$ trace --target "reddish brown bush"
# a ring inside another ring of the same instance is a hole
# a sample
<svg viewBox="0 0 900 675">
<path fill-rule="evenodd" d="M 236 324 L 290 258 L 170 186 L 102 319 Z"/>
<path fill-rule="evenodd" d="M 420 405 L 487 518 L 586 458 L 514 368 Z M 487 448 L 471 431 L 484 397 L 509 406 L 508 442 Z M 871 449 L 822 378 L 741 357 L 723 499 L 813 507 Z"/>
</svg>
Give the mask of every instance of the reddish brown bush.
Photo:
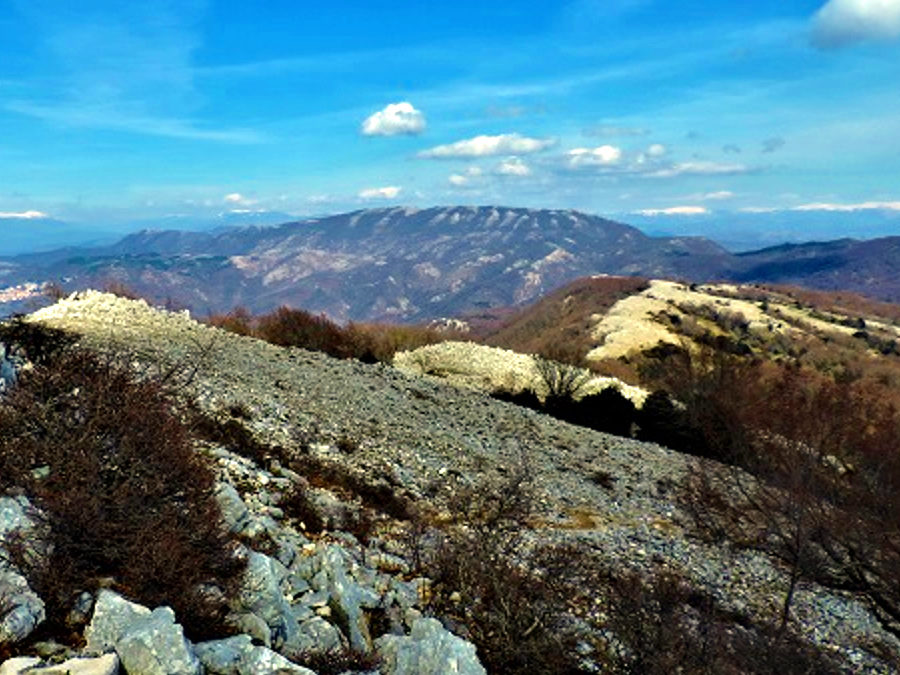
<svg viewBox="0 0 900 675">
<path fill-rule="evenodd" d="M 203 457 L 193 450 L 186 430 L 164 390 L 154 381 L 137 381 L 128 367 L 83 351 L 67 351 L 23 376 L 14 390 L 0 404 L 0 489 L 21 488 L 39 510 L 51 545 L 49 554 L 38 559 L 15 555 L 24 549 L 13 545 L 9 552 L 47 604 L 49 626 L 61 629 L 75 595 L 108 582 L 129 597 L 150 606 L 171 605 L 195 638 L 218 632 L 225 607 L 200 588 L 203 584 L 228 588 L 242 568 L 221 525 L 221 516 L 213 494 L 214 473 Z"/>
<path fill-rule="evenodd" d="M 209 324 L 236 334 L 247 336 L 254 335 L 254 318 L 246 308 L 238 307 L 226 314 L 214 314 L 209 316 L 205 321 Z"/>
<path fill-rule="evenodd" d="M 664 382 L 683 407 L 676 417 L 695 440 L 694 448 L 680 448 L 722 460 L 736 467 L 726 471 L 703 470 L 690 481 L 686 493 L 700 523 L 714 537 L 726 535 L 743 545 L 764 548 L 784 558 L 790 572 L 780 621 L 782 627 L 787 625 L 794 588 L 801 579 L 810 579 L 833 587 L 860 592 L 888 630 L 900 634 L 900 515 L 900 416 L 881 388 L 864 381 L 845 382 L 804 367 L 747 360 L 706 350 L 693 355 L 676 351 L 663 361 Z"/>
<path fill-rule="evenodd" d="M 576 348 L 580 361 L 591 347 L 590 333 L 594 323 L 593 315 L 606 313 L 618 300 L 646 289 L 648 285 L 646 279 L 634 277 L 591 277 L 577 280 L 547 295 L 534 304 L 508 318 L 501 327 L 485 336 L 485 343 L 527 353 L 538 353 L 556 345 L 565 344 Z"/>
</svg>

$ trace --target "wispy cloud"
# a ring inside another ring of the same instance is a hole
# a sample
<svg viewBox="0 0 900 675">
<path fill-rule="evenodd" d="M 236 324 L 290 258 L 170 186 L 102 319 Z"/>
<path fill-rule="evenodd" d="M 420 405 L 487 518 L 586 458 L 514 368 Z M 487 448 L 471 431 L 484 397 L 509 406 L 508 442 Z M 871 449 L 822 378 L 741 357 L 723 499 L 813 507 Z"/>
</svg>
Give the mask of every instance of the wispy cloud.
<svg viewBox="0 0 900 675">
<path fill-rule="evenodd" d="M 710 161 L 692 161 L 672 164 L 672 165 L 649 171 L 644 175 L 654 178 L 669 178 L 688 175 L 736 175 L 752 172 L 746 164 L 732 163 L 722 163 Z"/>
<path fill-rule="evenodd" d="M 836 48 L 859 42 L 878 40 L 892 40 L 900 38 L 900 0 L 830 0 L 814 15 L 812 35 L 813 43 L 820 48 Z"/>
<path fill-rule="evenodd" d="M 868 201 L 865 202 L 849 204 L 833 203 L 812 203 L 791 207 L 790 210 L 803 212 L 808 211 L 852 212 L 870 210 L 885 210 L 900 211 L 900 201 Z"/>
<path fill-rule="evenodd" d="M 700 206 L 673 206 L 673 207 L 650 209 L 644 209 L 636 211 L 633 213 L 646 216 L 692 216 L 705 215 L 711 213 L 706 207 Z"/>
<path fill-rule="evenodd" d="M 585 128 L 582 132 L 583 135 L 588 136 L 608 138 L 625 137 L 637 137 L 649 135 L 652 132 L 647 128 L 622 126 L 610 124 L 599 124 Z"/>
<path fill-rule="evenodd" d="M 86 0 L 78 5 L 78 11 L 60 11 L 58 6 L 45 0 L 18 0 L 16 4 L 22 14 L 31 22 L 38 37 L 43 60 L 51 68 L 39 98 L 19 98 L 5 104 L 8 110 L 65 126 L 104 129 L 184 139 L 237 143 L 260 142 L 261 135 L 248 129 L 218 129 L 197 119 L 195 113 L 204 102 L 194 85 L 193 53 L 200 44 L 197 24 L 207 4 L 202 0 L 188 0 L 184 2 L 111 3 L 100 0 Z"/>
<path fill-rule="evenodd" d="M 0 212 L 0 219 L 20 219 L 31 220 L 49 218 L 49 214 L 35 210 L 26 210 L 28 211 L 16 212 Z"/>
<path fill-rule="evenodd" d="M 735 197 L 735 193 L 727 190 L 722 190 L 710 192 L 693 194 L 688 196 L 686 200 L 693 201 L 718 201 L 731 199 Z"/>
<path fill-rule="evenodd" d="M 237 144 L 250 144 L 266 142 L 266 136 L 254 130 L 235 128 L 224 129 L 204 128 L 196 120 L 160 117 L 132 112 L 124 112 L 113 105 L 93 104 L 86 101 L 52 106 L 20 101 L 12 101 L 5 105 L 7 110 L 22 114 L 66 127 L 93 128 L 130 132 L 140 134 L 178 139 L 208 141 Z"/>
<path fill-rule="evenodd" d="M 542 139 L 526 137 L 514 133 L 497 135 L 483 135 L 449 144 L 440 145 L 418 153 L 418 157 L 433 159 L 449 159 L 486 157 L 507 154 L 524 154 L 542 151 L 554 145 L 555 141 L 551 139 Z"/>
</svg>

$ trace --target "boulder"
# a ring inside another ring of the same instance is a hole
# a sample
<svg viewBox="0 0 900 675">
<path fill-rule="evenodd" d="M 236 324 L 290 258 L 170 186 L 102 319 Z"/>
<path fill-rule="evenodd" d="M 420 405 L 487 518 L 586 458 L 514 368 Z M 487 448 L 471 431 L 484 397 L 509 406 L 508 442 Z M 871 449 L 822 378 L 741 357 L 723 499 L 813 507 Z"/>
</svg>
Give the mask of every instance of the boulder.
<svg viewBox="0 0 900 675">
<path fill-rule="evenodd" d="M 310 560 L 306 572 L 309 576 L 309 582 L 315 592 L 328 592 L 328 604 L 337 622 L 349 639 L 351 648 L 361 652 L 369 652 L 372 648 L 372 641 L 369 630 L 368 616 L 364 610 L 380 607 L 382 603 L 381 595 L 371 588 L 362 585 L 351 575 L 355 563 L 340 546 L 330 546 Z"/>
<path fill-rule="evenodd" d="M 443 675 L 449 673 L 464 675 L 486 675 L 486 671 L 477 658 L 475 646 L 444 629 L 438 620 L 431 618 L 420 618 L 414 623 L 408 636 L 384 635 L 376 641 L 378 652 L 382 659 L 382 674 L 387 675 Z"/>
<path fill-rule="evenodd" d="M 201 671 L 200 663 L 183 634 L 182 627 L 175 622 L 174 612 L 168 606 L 155 609 L 149 616 L 145 616 L 130 624 L 116 643 L 115 649 L 126 672 L 135 675 L 198 675 Z"/>
<path fill-rule="evenodd" d="M 151 616 L 151 609 L 129 601 L 112 591 L 105 589 L 99 591 L 95 604 L 93 616 L 90 623 L 85 630 L 86 650 L 93 653 L 101 653 L 114 649 L 118 641 L 130 626 L 139 620 Z"/>
<path fill-rule="evenodd" d="M 28 585 L 27 581 L 23 576 L 12 570 L 0 568 L 0 608 L 4 609 L 0 617 L 0 646 L 7 644 L 19 642 L 27 637 L 45 617 L 45 609 L 43 601 Z"/>
<path fill-rule="evenodd" d="M 161 607 L 151 611 L 146 607 L 126 600 L 114 592 L 105 589 L 100 591 L 95 604 L 93 617 L 85 632 L 88 652 L 102 652 L 115 650 L 126 672 L 144 675 L 197 675 L 200 671 L 200 664 L 183 634 L 182 627 L 175 622 L 174 612 L 169 607 Z"/>
<path fill-rule="evenodd" d="M 249 635 L 240 635 L 228 638 L 200 643 L 193 648 L 208 675 L 286 675 L 290 674 L 305 675 L 315 675 L 313 671 L 293 663 L 281 655 L 265 647 L 254 645 Z"/>
<path fill-rule="evenodd" d="M 281 652 L 283 646 L 295 642 L 299 634 L 299 625 L 284 594 L 283 586 L 289 574 L 287 568 L 275 559 L 255 551 L 250 551 L 242 585 L 236 597 L 232 603 L 233 617 L 241 617 L 241 625 L 248 625 L 253 621 L 248 615 L 258 617 L 268 627 L 270 635 L 270 646 Z"/>
<path fill-rule="evenodd" d="M 318 616 L 314 616 L 299 623 L 299 631 L 295 640 L 289 645 L 291 650 L 290 655 L 309 654 L 321 654 L 340 651 L 346 647 L 346 642 L 340 630 L 326 620 Z"/>
<path fill-rule="evenodd" d="M 16 383 L 18 376 L 18 372 L 21 366 L 20 360 L 13 356 L 10 350 L 5 343 L 0 342 L 0 396 Z"/>
<path fill-rule="evenodd" d="M 0 555 L 0 607 L 3 611 L 0 615 L 0 645 L 19 642 L 29 635 L 45 617 L 45 609 L 43 601 L 29 586 L 25 577 L 12 567 Z M 26 547 L 24 551 L 25 556 L 30 558 L 40 556 L 43 548 L 36 523 L 34 510 L 25 496 L 0 497 L 0 551 L 8 540 L 14 536 L 19 537 Z"/>
</svg>

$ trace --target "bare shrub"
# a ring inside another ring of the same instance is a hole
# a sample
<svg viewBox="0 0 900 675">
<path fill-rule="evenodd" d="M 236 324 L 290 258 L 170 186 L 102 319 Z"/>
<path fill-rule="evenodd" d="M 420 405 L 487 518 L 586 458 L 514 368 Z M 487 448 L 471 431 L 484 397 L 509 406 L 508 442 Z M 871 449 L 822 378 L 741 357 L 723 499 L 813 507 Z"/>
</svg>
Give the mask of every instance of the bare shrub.
<svg viewBox="0 0 900 675">
<path fill-rule="evenodd" d="M 430 610 L 440 616 L 475 644 L 482 662 L 491 673 L 557 673 L 580 672 L 574 634 L 566 626 L 568 604 L 572 596 L 566 579 L 574 579 L 575 557 L 568 553 L 528 550 L 524 534 L 532 512 L 533 497 L 526 472 L 518 472 L 499 485 L 482 484 L 458 493 L 450 509 L 456 522 L 440 534 L 437 547 L 424 557 L 423 572 L 434 580 Z M 563 574 L 563 567 L 569 567 L 569 574 Z M 553 566 L 553 573 L 545 573 Z"/>
<path fill-rule="evenodd" d="M 0 406 L 0 489 L 20 488 L 41 511 L 43 527 L 49 532 L 50 554 L 37 558 L 20 555 L 24 547 L 13 544 L 8 552 L 47 604 L 49 625 L 63 632 L 64 618 L 78 592 L 95 590 L 106 579 L 127 596 L 150 606 L 171 605 L 195 638 L 221 633 L 225 606 L 200 586 L 229 588 L 243 568 L 221 524 L 221 515 L 213 495 L 214 473 L 203 457 L 192 449 L 188 432 L 173 408 L 172 401 L 156 381 L 137 381 L 128 367 L 83 351 L 68 351 L 26 373 Z"/>
<path fill-rule="evenodd" d="M 777 674 L 786 673 L 830 674 L 840 672 L 828 658 L 787 631 L 778 634 L 744 616 L 722 610 L 712 596 L 696 589 L 687 579 L 671 571 L 655 569 L 643 574 L 601 561 L 586 548 L 575 544 L 534 544 L 527 532 L 533 518 L 534 497 L 526 469 L 497 484 L 482 483 L 460 492 L 451 509 L 455 521 L 437 535 L 436 545 L 421 553 L 422 571 L 434 580 L 430 610 L 475 644 L 482 662 L 490 673 L 573 673 L 592 672 L 656 674 L 681 673 Z"/>
<path fill-rule="evenodd" d="M 787 627 L 794 589 L 802 578 L 861 594 L 887 629 L 900 636 L 900 586 L 896 572 L 900 563 L 900 415 L 881 389 L 866 382 L 841 382 L 809 368 L 741 359 L 715 352 L 675 353 L 665 363 L 666 383 L 684 407 L 673 425 L 684 424 L 704 455 L 729 463 L 733 469 L 710 474 L 705 468 L 687 486 L 686 493 L 700 523 L 712 537 L 727 536 L 741 545 L 762 548 L 781 557 L 787 565 L 788 579 L 778 625 Z"/>
<path fill-rule="evenodd" d="M 678 673 L 779 675 L 786 673 L 813 675 L 840 673 L 840 668 L 825 655 L 790 633 L 775 634 L 771 629 L 753 624 L 747 617 L 722 610 L 712 596 L 696 589 L 686 578 L 672 571 L 656 570 L 647 575 L 621 570 L 615 573 L 605 570 L 598 575 L 597 587 L 606 621 L 603 630 L 605 649 L 601 652 L 605 657 L 603 672 L 655 675 Z"/>
<path fill-rule="evenodd" d="M 573 400 L 590 378 L 590 372 L 583 367 L 583 357 L 578 349 L 569 345 L 555 345 L 534 356 L 534 365 L 545 392 L 545 407 L 551 410 L 554 405 Z"/>
</svg>

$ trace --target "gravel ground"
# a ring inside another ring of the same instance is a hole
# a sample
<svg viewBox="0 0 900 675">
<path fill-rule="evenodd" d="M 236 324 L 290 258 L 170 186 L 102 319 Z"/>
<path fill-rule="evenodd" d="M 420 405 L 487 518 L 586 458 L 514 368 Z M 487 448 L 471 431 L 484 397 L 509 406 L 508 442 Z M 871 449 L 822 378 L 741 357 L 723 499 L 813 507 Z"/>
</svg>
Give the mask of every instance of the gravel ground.
<svg viewBox="0 0 900 675">
<path fill-rule="evenodd" d="M 380 476 L 401 492 L 436 502 L 459 486 L 505 475 L 525 461 L 534 477 L 547 537 L 577 538 L 617 563 L 640 567 L 661 564 L 680 571 L 720 599 L 725 606 L 761 617 L 775 617 L 787 580 L 766 556 L 703 543 L 690 536 L 690 518 L 680 509 L 673 493 L 694 460 L 673 450 L 580 428 L 494 399 L 480 392 L 401 372 L 389 366 L 342 361 L 300 349 L 283 349 L 196 323 L 185 313 L 169 313 L 150 308 L 146 303 L 88 291 L 36 312 L 29 319 L 79 333 L 90 346 L 128 351 L 142 367 L 198 369 L 185 391 L 206 411 L 217 416 L 238 403 L 253 413 L 248 425 L 260 440 L 290 448 L 301 438 L 314 439 L 313 451 L 371 477 Z M 809 639 L 843 654 L 851 672 L 895 672 L 861 646 L 873 642 L 884 643 L 900 655 L 900 642 L 881 629 L 864 605 L 849 596 L 811 585 L 800 588 L 795 607 L 795 629 Z M 614 481 L 609 488 L 590 478 L 603 471 Z M 355 450 L 349 453 L 338 450 L 340 439 L 352 439 Z"/>
</svg>

